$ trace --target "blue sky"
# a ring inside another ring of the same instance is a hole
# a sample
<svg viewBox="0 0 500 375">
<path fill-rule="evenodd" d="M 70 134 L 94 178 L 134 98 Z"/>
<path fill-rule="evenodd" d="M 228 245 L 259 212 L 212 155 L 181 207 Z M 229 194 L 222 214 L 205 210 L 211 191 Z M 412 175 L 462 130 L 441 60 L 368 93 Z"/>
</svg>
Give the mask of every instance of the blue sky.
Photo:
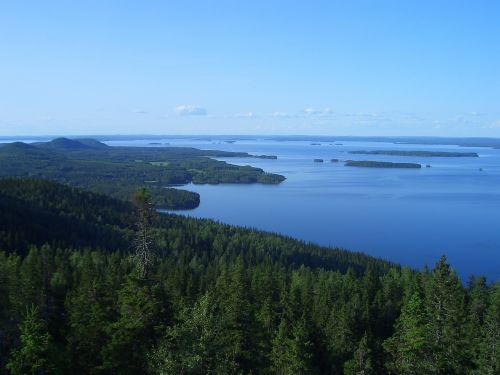
<svg viewBox="0 0 500 375">
<path fill-rule="evenodd" d="M 398 1 L 187 1 L 47 1 L 0 1 L 0 135 L 61 134 L 272 134 L 383 135 L 500 136 L 500 1 Z"/>
</svg>

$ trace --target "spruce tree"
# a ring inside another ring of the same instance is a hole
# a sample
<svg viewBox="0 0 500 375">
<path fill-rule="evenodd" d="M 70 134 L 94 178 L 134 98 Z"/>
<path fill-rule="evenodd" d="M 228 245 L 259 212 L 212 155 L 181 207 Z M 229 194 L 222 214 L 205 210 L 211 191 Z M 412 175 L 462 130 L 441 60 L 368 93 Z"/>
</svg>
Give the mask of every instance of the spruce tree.
<svg viewBox="0 0 500 375">
<path fill-rule="evenodd" d="M 482 340 L 479 346 L 480 352 L 477 361 L 477 374 L 490 375 L 495 375 L 500 374 L 500 282 L 498 282 L 492 286 L 490 306 L 487 309 L 483 326 L 481 331 L 482 333 Z"/>
<path fill-rule="evenodd" d="M 370 375 L 375 374 L 372 362 L 372 351 L 369 346 L 368 337 L 367 333 L 365 333 L 359 343 L 358 347 L 354 353 L 353 358 L 345 363 L 344 368 L 344 375 Z"/>
<path fill-rule="evenodd" d="M 46 322 L 39 317 L 38 309 L 33 304 L 26 312 L 26 316 L 19 326 L 20 334 L 20 340 L 21 346 L 11 352 L 11 357 L 6 366 L 12 375 L 31 375 L 48 374 L 54 372 L 54 367 L 50 357 L 50 353 L 51 337 L 47 330 Z"/>
<path fill-rule="evenodd" d="M 460 280 L 447 262 L 443 255 L 437 263 L 430 276 L 429 283 L 426 288 L 426 304 L 428 321 L 427 326 L 431 357 L 431 362 L 435 373 L 446 373 L 447 374 L 460 373 L 466 361 L 466 347 L 464 327 L 465 325 L 465 317 L 464 292 Z"/>
<path fill-rule="evenodd" d="M 401 314 L 396 324 L 394 335 L 388 339 L 383 344 L 384 348 L 389 356 L 386 366 L 389 371 L 394 374 L 409 375 L 429 374 L 431 369 L 430 356 L 430 348 L 426 325 L 427 321 L 424 308 L 423 303 L 419 295 L 415 292 L 411 297 L 407 299 L 403 306 Z"/>
</svg>

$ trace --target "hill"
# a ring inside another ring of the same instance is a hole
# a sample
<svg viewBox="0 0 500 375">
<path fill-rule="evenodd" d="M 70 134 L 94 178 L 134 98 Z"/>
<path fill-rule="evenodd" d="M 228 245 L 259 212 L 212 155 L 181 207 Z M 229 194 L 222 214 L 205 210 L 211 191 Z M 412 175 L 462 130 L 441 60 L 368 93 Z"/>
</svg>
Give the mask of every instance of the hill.
<svg viewBox="0 0 500 375">
<path fill-rule="evenodd" d="M 128 200 L 133 192 L 140 186 L 147 186 L 152 191 L 155 205 L 160 208 L 173 209 L 193 209 L 199 205 L 200 196 L 196 193 L 167 186 L 186 184 L 191 182 L 200 184 L 237 183 L 251 183 L 278 184 L 284 180 L 283 176 L 265 172 L 261 169 L 248 166 L 238 166 L 212 159 L 208 156 L 221 157 L 236 156 L 252 157 L 248 154 L 174 147 L 111 147 L 92 139 L 76 139 L 58 138 L 51 141 L 28 144 L 19 142 L 7 144 L 0 148 L 0 176 L 43 178 L 110 195 L 120 199 Z"/>
<path fill-rule="evenodd" d="M 110 147 L 105 144 L 94 139 L 71 139 L 60 137 L 47 142 L 38 142 L 33 144 L 34 146 L 44 148 L 63 151 L 74 151 L 83 150 L 100 149 L 104 149 Z"/>
<path fill-rule="evenodd" d="M 317 374 L 396 373 L 494 373 L 499 367 L 497 352 L 500 323 L 500 283 L 488 285 L 484 278 L 472 278 L 465 289 L 445 258 L 440 259 L 432 271 L 417 272 L 361 254 L 321 247 L 273 234 L 219 224 L 209 220 L 190 219 L 174 215 L 157 215 L 149 210 L 148 197 L 134 209 L 131 204 L 57 183 L 30 179 L 6 179 L 0 181 L 0 249 L 0 279 L 0 374 L 15 373 L 42 373 L 170 374 L 208 373 L 251 374 L 291 373 Z M 147 257 L 130 256 L 146 242 Z"/>
</svg>

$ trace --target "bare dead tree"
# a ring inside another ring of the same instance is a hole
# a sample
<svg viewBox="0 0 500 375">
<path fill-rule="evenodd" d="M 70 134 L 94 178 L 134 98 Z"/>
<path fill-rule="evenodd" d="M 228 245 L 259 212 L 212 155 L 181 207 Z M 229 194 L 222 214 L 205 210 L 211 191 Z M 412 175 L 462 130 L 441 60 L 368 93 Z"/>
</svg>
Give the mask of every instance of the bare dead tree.
<svg viewBox="0 0 500 375">
<path fill-rule="evenodd" d="M 154 208 L 152 203 L 150 194 L 146 188 L 140 188 L 133 194 L 132 201 L 137 211 L 137 234 L 134 242 L 135 254 L 135 258 L 141 277 L 147 278 L 154 260 L 154 242 L 152 233 L 152 222 L 154 215 Z"/>
</svg>

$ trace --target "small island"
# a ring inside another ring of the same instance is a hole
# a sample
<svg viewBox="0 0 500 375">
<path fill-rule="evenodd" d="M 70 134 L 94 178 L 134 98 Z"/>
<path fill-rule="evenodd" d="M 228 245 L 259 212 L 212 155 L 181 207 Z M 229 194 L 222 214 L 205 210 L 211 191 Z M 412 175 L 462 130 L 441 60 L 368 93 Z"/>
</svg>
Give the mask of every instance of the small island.
<svg viewBox="0 0 500 375">
<path fill-rule="evenodd" d="M 333 163 L 337 163 L 341 161 L 338 159 L 333 158 L 332 160 L 331 158 L 331 162 Z"/>
<path fill-rule="evenodd" d="M 320 143 L 310 143 L 310 145 L 315 146 L 319 146 L 322 144 Z"/>
<path fill-rule="evenodd" d="M 413 151 L 399 150 L 357 150 L 348 152 L 352 154 L 377 155 L 402 156 L 432 157 L 479 157 L 477 153 L 473 152 L 456 152 L 434 151 L 421 151 L 417 150 Z"/>
<path fill-rule="evenodd" d="M 261 159 L 270 159 L 275 160 L 279 158 L 275 155 L 251 155 L 251 157 Z"/>
<path fill-rule="evenodd" d="M 314 159 L 313 161 L 317 163 L 323 163 L 324 160 L 322 159 Z"/>
<path fill-rule="evenodd" d="M 347 160 L 344 166 L 357 167 L 380 168 L 403 168 L 414 169 L 421 168 L 421 165 L 417 163 L 390 162 L 377 161 L 355 160 Z"/>
</svg>

